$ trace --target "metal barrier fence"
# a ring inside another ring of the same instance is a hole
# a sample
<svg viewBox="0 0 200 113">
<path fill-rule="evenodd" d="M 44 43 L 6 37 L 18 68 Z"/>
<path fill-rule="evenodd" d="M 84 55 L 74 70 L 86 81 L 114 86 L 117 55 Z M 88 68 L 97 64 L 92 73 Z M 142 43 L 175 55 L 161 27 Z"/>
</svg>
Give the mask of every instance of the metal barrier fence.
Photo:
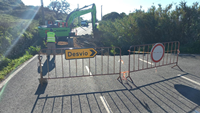
<svg viewBox="0 0 200 113">
<path fill-rule="evenodd" d="M 51 54 L 49 60 L 46 56 L 48 55 L 46 53 L 51 50 L 43 49 L 39 52 L 38 56 L 39 62 L 38 71 L 40 74 L 40 80 L 45 79 L 52 79 L 67 78 L 82 77 L 93 76 L 110 75 L 119 74 L 120 77 L 121 73 L 121 62 L 122 61 L 118 62 L 121 57 L 121 49 L 117 47 L 96 47 L 98 48 L 93 48 L 97 51 L 97 55 L 93 58 L 79 59 L 72 59 L 66 60 L 65 57 L 65 51 L 68 50 L 74 50 L 70 48 L 61 48 L 53 49 L 52 51 L 56 51 L 56 57 L 54 57 Z M 79 49 L 84 49 L 82 48 L 76 48 Z"/>
<path fill-rule="evenodd" d="M 163 58 L 157 63 L 153 62 L 151 58 L 151 50 L 155 44 L 134 45 L 130 47 L 128 56 L 124 56 L 122 61 L 121 54 L 121 49 L 117 47 L 98 47 L 94 48 L 97 52 L 96 56 L 92 58 L 69 59 L 65 59 L 66 55 L 65 51 L 71 50 L 75 50 L 71 48 L 59 48 L 51 50 L 56 52 L 56 57 L 52 57 L 48 59 L 46 56 L 47 51 L 50 51 L 47 49 L 43 49 L 39 52 L 38 56 L 39 62 L 38 70 L 40 74 L 40 82 L 43 82 L 43 80 L 50 79 L 70 78 L 81 77 L 95 76 L 110 75 L 114 75 L 119 74 L 119 77 L 117 79 L 123 80 L 129 78 L 133 83 L 133 81 L 130 76 L 130 73 L 154 68 L 168 65 L 175 64 L 172 68 L 176 66 L 181 70 L 182 70 L 178 65 L 178 59 L 180 43 L 177 41 L 173 41 L 175 42 L 166 42 L 162 43 L 164 47 L 163 49 L 164 53 Z M 79 49 L 88 49 L 86 48 L 76 48 Z M 125 64 L 123 60 L 125 60 Z M 128 70 L 127 68 L 128 65 Z"/>
<path fill-rule="evenodd" d="M 139 45 L 131 46 L 129 50 L 129 67 L 128 72 L 129 72 L 128 76 L 130 79 L 130 73 L 133 72 L 149 69 L 159 67 L 168 65 L 175 64 L 172 68 L 176 66 L 181 70 L 182 70 L 178 65 L 178 57 L 180 50 L 179 52 L 180 43 L 177 41 L 173 41 L 175 42 L 165 42 L 161 44 L 163 44 L 165 48 L 165 52 L 163 57 L 158 63 L 154 63 L 150 57 L 152 47 L 156 44 L 149 44 Z"/>
</svg>

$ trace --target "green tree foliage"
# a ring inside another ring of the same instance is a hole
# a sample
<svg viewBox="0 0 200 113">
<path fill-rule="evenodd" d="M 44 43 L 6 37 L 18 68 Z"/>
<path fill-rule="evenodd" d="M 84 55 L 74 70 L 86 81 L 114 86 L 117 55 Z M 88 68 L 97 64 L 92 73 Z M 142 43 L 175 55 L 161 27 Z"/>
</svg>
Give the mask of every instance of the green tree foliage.
<svg viewBox="0 0 200 113">
<path fill-rule="evenodd" d="M 70 5 L 66 0 L 57 1 L 57 0 L 56 1 L 52 1 L 49 5 L 48 7 L 49 9 L 54 11 L 56 14 L 56 18 L 59 19 L 60 17 L 59 18 L 60 14 L 69 12 L 71 10 L 70 7 L 69 9 Z"/>
<path fill-rule="evenodd" d="M 112 12 L 108 14 L 107 14 L 102 17 L 102 20 L 112 20 L 112 21 L 116 19 L 120 19 L 122 17 L 116 12 Z"/>
<path fill-rule="evenodd" d="M 186 2 L 180 2 L 180 4 L 176 6 L 175 10 L 172 9 L 173 4 L 169 4 L 164 8 L 159 4 L 157 9 L 153 6 L 146 12 L 141 10 L 137 10 L 131 13 L 123 18 L 115 19 L 115 21 L 101 21 L 99 25 L 99 31 L 101 35 L 102 43 L 106 46 L 115 46 L 122 47 L 123 51 L 127 51 L 129 46 L 137 44 L 143 44 L 160 42 L 173 41 L 180 41 L 181 47 L 182 52 L 191 53 L 200 53 L 199 49 L 200 47 L 200 7 L 198 3 L 195 3 L 191 6 L 187 6 Z"/>
<path fill-rule="evenodd" d="M 0 7 L 1 5 L 0 10 L 9 10 L 14 9 L 25 5 L 24 4 L 21 0 L 0 0 Z"/>
<path fill-rule="evenodd" d="M 122 18 L 127 16 L 126 13 L 123 12 L 119 14 Z"/>
</svg>

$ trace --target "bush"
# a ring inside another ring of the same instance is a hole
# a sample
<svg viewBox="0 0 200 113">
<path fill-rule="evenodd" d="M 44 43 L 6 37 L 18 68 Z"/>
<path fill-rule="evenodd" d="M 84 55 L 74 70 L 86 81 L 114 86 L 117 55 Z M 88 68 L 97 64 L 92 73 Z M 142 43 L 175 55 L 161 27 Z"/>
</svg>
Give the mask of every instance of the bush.
<svg viewBox="0 0 200 113">
<path fill-rule="evenodd" d="M 30 55 L 28 51 L 26 51 L 26 55 L 25 53 L 22 57 L 20 57 L 17 59 L 9 60 L 11 59 L 5 58 L 6 59 L 1 61 L 3 61 L 5 65 L 3 65 L 3 69 L 0 70 L 0 81 L 4 79 L 4 77 L 8 74 L 13 70 L 26 61 L 32 57 L 32 55 Z"/>
<path fill-rule="evenodd" d="M 199 25 L 200 21 L 199 17 L 200 13 L 200 7 L 198 3 L 194 3 L 192 7 L 187 6 L 185 2 L 180 2 L 180 3 L 175 10 L 171 10 L 173 4 L 169 4 L 166 8 L 162 8 L 160 4 L 158 10 L 153 6 L 146 12 L 140 10 L 136 10 L 136 11 L 128 15 L 120 14 L 125 16 L 123 18 L 119 18 L 114 21 L 111 21 L 114 16 L 108 15 L 104 17 L 109 17 L 111 20 L 105 19 L 107 21 L 101 21 L 99 24 L 99 29 L 100 39 L 104 46 L 114 46 L 122 48 L 122 54 L 126 54 L 129 46 L 133 45 L 142 44 L 147 44 L 161 42 L 179 41 L 181 45 L 180 49 L 184 52 L 189 53 L 200 53 L 199 49 L 200 41 L 200 27 Z"/>
<path fill-rule="evenodd" d="M 11 60 L 3 56 L 3 57 L 0 58 L 0 69 L 1 71 L 4 67 L 8 66 L 8 65 L 11 61 Z"/>
<path fill-rule="evenodd" d="M 39 50 L 40 52 L 41 47 L 39 46 L 33 47 L 35 46 L 30 46 L 28 50 L 28 52 L 32 55 L 38 54 Z"/>
<path fill-rule="evenodd" d="M 112 12 L 108 14 L 107 14 L 102 17 L 102 20 L 109 20 L 114 21 L 116 19 L 121 19 L 123 17 L 121 16 L 116 12 Z M 123 14 L 122 13 L 122 15 L 123 15 Z"/>
</svg>

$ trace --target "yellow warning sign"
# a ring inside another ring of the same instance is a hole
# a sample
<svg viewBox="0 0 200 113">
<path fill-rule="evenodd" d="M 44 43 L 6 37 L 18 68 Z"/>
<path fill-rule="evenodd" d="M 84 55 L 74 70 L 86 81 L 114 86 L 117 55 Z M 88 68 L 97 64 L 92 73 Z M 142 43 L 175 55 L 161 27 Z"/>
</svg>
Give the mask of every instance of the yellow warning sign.
<svg viewBox="0 0 200 113">
<path fill-rule="evenodd" d="M 84 49 L 77 49 L 65 50 L 65 58 L 68 59 L 73 59 L 88 58 L 92 58 L 92 57 L 96 56 L 97 52 L 95 49 L 91 48 L 86 48 Z"/>
</svg>

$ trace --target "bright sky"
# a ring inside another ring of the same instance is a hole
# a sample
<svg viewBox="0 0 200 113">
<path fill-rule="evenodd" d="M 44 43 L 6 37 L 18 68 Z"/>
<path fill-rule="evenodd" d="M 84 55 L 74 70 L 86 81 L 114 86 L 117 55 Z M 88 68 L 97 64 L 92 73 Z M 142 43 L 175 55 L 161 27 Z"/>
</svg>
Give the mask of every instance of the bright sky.
<svg viewBox="0 0 200 113">
<path fill-rule="evenodd" d="M 151 6 L 154 2 L 154 4 L 157 8 L 159 3 L 160 5 L 161 3 L 162 7 L 166 7 L 168 4 L 173 3 L 179 4 L 181 2 L 179 1 L 183 1 L 183 0 L 97 0 L 66 0 L 69 4 L 70 2 L 70 9 L 74 9 L 77 8 L 77 4 L 79 4 L 79 8 L 80 8 L 86 5 L 91 5 L 89 4 L 95 3 L 97 10 L 97 19 L 100 20 L 101 18 L 101 6 L 102 4 L 102 9 L 103 15 L 108 14 L 106 13 L 114 12 L 114 11 L 119 13 L 124 12 L 127 14 L 128 14 L 131 12 L 135 11 L 135 9 L 140 9 L 140 6 L 142 6 L 142 10 L 143 10 L 147 11 Z M 40 6 L 41 4 L 41 0 L 22 0 L 25 5 L 29 5 Z M 191 6 L 193 3 L 198 1 L 199 3 L 199 0 L 185 0 L 187 3 L 187 5 Z M 87 20 L 91 19 L 91 14 L 87 14 L 83 16 L 80 16 L 84 18 L 82 19 L 87 19 Z M 43 0 L 44 6 L 47 6 L 52 0 Z M 60 1 L 62 0 L 58 0 L 56 1 Z M 55 1 L 57 0 L 54 0 Z"/>
</svg>

